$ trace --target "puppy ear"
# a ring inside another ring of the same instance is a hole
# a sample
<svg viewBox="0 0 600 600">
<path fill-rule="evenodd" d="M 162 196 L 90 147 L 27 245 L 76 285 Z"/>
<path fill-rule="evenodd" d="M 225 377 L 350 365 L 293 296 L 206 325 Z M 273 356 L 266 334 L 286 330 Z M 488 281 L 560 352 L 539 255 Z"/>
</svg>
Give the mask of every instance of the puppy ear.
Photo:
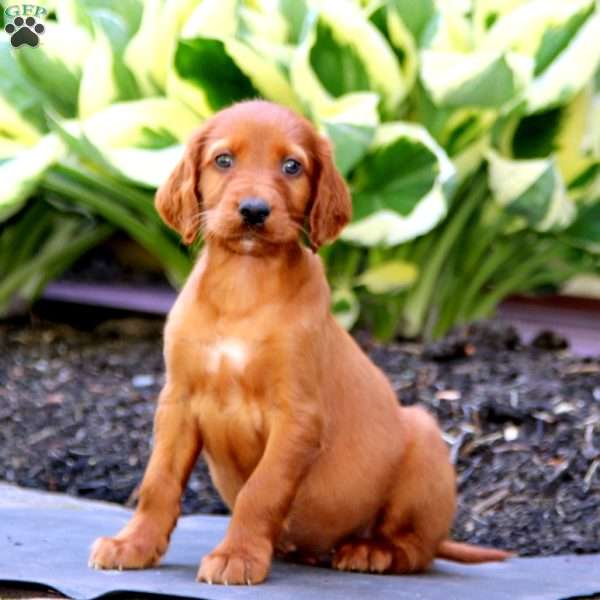
<svg viewBox="0 0 600 600">
<path fill-rule="evenodd" d="M 330 143 L 326 138 L 320 137 L 317 146 L 317 179 L 314 191 L 314 195 L 309 214 L 310 240 L 314 252 L 326 242 L 334 240 L 351 218 L 352 208 L 350 197 L 347 187 L 342 177 L 334 165 Z"/>
<path fill-rule="evenodd" d="M 200 224 L 201 197 L 198 189 L 200 170 L 201 153 L 205 138 L 204 130 L 200 130 L 189 140 L 182 158 L 169 177 L 158 189 L 155 198 L 155 208 L 165 223 L 180 233 L 184 244 L 191 244 L 197 236 Z"/>
</svg>

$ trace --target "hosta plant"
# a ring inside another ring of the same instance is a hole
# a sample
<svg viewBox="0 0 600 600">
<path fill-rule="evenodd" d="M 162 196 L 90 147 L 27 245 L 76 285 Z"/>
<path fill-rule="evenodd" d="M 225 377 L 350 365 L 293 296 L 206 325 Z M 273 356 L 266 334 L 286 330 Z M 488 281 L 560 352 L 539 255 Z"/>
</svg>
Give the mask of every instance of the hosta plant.
<svg viewBox="0 0 600 600">
<path fill-rule="evenodd" d="M 600 7 L 593 0 L 121 0 L 59 0 L 44 3 L 49 13 L 39 47 L 12 48 L 7 37 L 0 42 L 0 218 L 5 222 L 0 234 L 0 306 L 4 311 L 15 298 L 32 299 L 46 280 L 115 228 L 123 230 L 158 258 L 172 282 L 181 283 L 193 259 L 160 223 L 152 207 L 153 192 L 177 162 L 188 134 L 209 115 L 237 100 L 260 96 L 289 106 L 309 117 L 333 143 L 337 163 L 353 191 L 354 217 L 339 241 L 322 250 L 333 289 L 332 306 L 346 327 L 363 324 L 385 339 L 397 334 L 438 336 L 455 324 L 492 314 L 497 303 L 511 293 L 555 289 L 577 274 L 600 271 Z M 52 223 L 12 260 L 17 236 L 28 239 L 26 224 L 34 214 Z M 51 265 L 40 274 L 42 253 Z M 54 262 L 55 248 L 66 249 Z"/>
</svg>

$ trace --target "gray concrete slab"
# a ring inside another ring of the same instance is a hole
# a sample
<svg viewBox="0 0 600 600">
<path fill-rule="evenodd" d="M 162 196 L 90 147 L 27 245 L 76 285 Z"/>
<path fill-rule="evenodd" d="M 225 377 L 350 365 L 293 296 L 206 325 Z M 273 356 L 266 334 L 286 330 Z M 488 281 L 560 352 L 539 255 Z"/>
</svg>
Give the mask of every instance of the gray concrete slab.
<svg viewBox="0 0 600 600">
<path fill-rule="evenodd" d="M 227 518 L 197 515 L 181 518 L 168 552 L 159 568 L 142 571 L 95 571 L 86 567 L 89 548 L 96 536 L 114 533 L 127 521 L 130 513 L 123 508 L 98 502 L 88 502 L 62 496 L 17 489 L 0 484 L 0 581 L 35 582 L 52 587 L 73 598 L 90 599 L 115 591 L 162 594 L 209 600 L 270 600 L 307 599 L 356 600 L 368 597 L 379 600 L 402 598 L 420 600 L 556 600 L 600 593 L 600 555 L 513 559 L 507 563 L 465 566 L 437 560 L 430 573 L 417 576 L 381 576 L 346 573 L 276 562 L 267 584 L 251 587 L 226 587 L 201 584 L 194 581 L 199 559 L 219 541 L 227 525 Z"/>
</svg>

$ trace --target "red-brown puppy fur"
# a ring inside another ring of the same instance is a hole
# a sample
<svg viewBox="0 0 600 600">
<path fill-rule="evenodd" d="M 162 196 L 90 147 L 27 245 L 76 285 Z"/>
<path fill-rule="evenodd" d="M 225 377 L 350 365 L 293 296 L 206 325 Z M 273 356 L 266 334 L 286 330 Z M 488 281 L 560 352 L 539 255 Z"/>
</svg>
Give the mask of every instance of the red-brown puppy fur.
<svg viewBox="0 0 600 600">
<path fill-rule="evenodd" d="M 261 101 L 240 103 L 215 115 L 192 137 L 181 163 L 157 193 L 156 206 L 163 218 L 190 244 L 201 229 L 206 243 L 196 265 L 169 316 L 165 331 L 166 384 L 160 395 L 155 419 L 154 448 L 141 488 L 139 504 L 131 522 L 114 538 L 100 538 L 93 546 L 90 562 L 98 568 L 141 568 L 156 564 L 165 550 L 180 511 L 180 497 L 199 452 L 204 452 L 214 483 L 233 513 L 225 539 L 201 562 L 198 578 L 206 582 L 235 584 L 258 583 L 266 579 L 274 552 L 314 559 L 331 556 L 332 567 L 344 570 L 407 573 L 425 570 L 436 555 L 468 562 L 501 559 L 507 554 L 446 541 L 455 510 L 455 476 L 436 422 L 423 409 L 400 407 L 389 382 L 330 313 L 330 294 L 320 258 L 300 243 L 303 230 L 314 248 L 335 238 L 351 217 L 351 204 L 345 184 L 333 165 L 329 143 L 304 119 L 282 107 Z M 264 199 L 272 211 L 262 226 L 246 225 L 240 215 L 240 202 L 249 197 Z M 290 157 L 301 163 L 301 172 L 290 176 L 281 167 Z M 225 169 L 214 161 L 222 153 L 234 159 Z"/>
</svg>

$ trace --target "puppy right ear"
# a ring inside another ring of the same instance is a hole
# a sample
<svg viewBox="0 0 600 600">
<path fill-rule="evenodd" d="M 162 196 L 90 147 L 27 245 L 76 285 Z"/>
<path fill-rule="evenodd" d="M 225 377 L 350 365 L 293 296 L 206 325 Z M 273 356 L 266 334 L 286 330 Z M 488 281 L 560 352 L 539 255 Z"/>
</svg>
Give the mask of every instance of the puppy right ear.
<svg viewBox="0 0 600 600">
<path fill-rule="evenodd" d="M 194 241 L 198 233 L 200 225 L 201 197 L 198 188 L 199 182 L 201 154 L 205 136 L 203 129 L 193 135 L 186 147 L 183 157 L 169 177 L 158 189 L 155 198 L 155 208 L 165 223 L 180 233 L 183 243 L 190 245 Z"/>
<path fill-rule="evenodd" d="M 309 219 L 311 248 L 316 252 L 320 246 L 327 242 L 336 239 L 345 225 L 350 221 L 352 213 L 352 206 L 348 189 L 342 177 L 334 163 L 331 144 L 325 137 L 319 137 L 318 142 L 317 159 L 319 167 L 318 179 L 315 187 L 314 198 L 310 206 Z"/>
</svg>

